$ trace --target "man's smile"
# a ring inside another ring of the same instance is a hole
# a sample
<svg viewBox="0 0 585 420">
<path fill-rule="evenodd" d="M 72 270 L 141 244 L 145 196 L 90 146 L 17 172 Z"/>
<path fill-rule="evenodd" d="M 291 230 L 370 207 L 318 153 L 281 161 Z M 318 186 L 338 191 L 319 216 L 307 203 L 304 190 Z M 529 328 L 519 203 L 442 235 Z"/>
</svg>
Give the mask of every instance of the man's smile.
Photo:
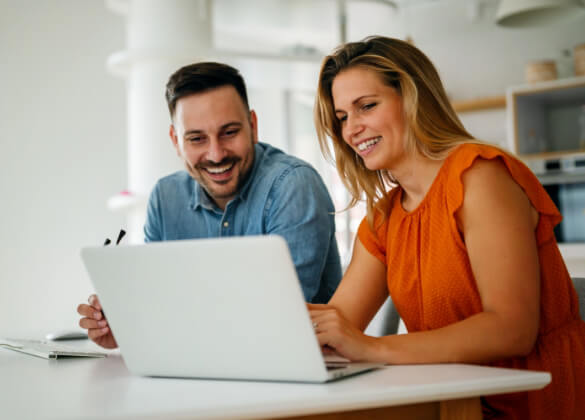
<svg viewBox="0 0 585 420">
<path fill-rule="evenodd" d="M 208 178 L 213 181 L 219 183 L 224 183 L 230 180 L 236 169 L 236 165 L 240 159 L 234 158 L 230 158 L 216 164 L 209 162 L 197 165 L 197 167 L 200 171 L 205 173 Z"/>
<path fill-rule="evenodd" d="M 212 167 L 205 167 L 204 169 L 212 174 L 220 174 L 225 172 L 229 170 L 233 167 L 234 163 L 235 162 L 231 162 L 231 163 L 225 165 Z"/>
</svg>

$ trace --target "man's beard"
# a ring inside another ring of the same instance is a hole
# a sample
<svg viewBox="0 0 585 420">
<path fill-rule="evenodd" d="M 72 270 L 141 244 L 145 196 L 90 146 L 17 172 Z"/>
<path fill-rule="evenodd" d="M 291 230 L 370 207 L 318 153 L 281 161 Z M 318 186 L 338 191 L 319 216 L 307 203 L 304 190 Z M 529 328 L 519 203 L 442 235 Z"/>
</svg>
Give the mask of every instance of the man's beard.
<svg viewBox="0 0 585 420">
<path fill-rule="evenodd" d="M 187 170 L 191 176 L 193 178 L 197 181 L 212 200 L 229 198 L 237 195 L 237 194 L 246 182 L 252 170 L 255 156 L 254 152 L 252 155 L 252 159 L 248 167 L 242 169 L 245 171 L 238 173 L 235 186 L 231 189 L 226 191 L 217 191 L 216 186 L 221 186 L 222 185 L 221 181 L 213 181 L 205 177 L 206 168 L 216 168 L 231 165 L 230 170 L 233 170 L 236 165 L 242 161 L 242 158 L 238 157 L 227 157 L 218 163 L 207 161 L 192 166 L 189 161 L 184 159 Z M 231 178 L 228 183 L 233 181 Z"/>
</svg>

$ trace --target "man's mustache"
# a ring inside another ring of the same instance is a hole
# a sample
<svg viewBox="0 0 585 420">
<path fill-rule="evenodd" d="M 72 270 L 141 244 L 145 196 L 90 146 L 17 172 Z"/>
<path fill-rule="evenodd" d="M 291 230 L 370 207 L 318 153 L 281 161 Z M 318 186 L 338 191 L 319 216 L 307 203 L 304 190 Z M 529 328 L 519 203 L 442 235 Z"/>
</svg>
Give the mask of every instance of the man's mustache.
<svg viewBox="0 0 585 420">
<path fill-rule="evenodd" d="M 235 157 L 230 157 L 222 159 L 220 162 L 205 161 L 199 163 L 194 167 L 198 169 L 214 168 L 235 164 L 241 160 L 241 158 Z"/>
</svg>

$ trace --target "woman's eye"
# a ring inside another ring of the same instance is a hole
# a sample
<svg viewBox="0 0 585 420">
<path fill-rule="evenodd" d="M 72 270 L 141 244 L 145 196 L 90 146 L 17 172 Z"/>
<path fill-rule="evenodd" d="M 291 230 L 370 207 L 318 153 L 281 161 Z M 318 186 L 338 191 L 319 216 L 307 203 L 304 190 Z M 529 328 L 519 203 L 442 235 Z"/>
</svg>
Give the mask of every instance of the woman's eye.
<svg viewBox="0 0 585 420">
<path fill-rule="evenodd" d="M 341 116 L 338 116 L 338 121 L 341 122 L 345 122 L 347 120 L 347 116 L 345 115 Z"/>
<path fill-rule="evenodd" d="M 368 110 L 376 106 L 378 104 L 374 103 L 367 103 L 369 104 L 365 104 L 361 107 L 363 108 L 361 109 Z"/>
</svg>

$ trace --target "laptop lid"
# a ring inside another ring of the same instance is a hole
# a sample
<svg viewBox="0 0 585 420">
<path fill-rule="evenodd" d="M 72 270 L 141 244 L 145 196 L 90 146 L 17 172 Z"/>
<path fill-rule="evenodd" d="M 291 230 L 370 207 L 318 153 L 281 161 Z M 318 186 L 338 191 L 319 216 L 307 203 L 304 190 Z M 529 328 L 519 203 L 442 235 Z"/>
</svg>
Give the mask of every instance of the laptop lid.
<svg viewBox="0 0 585 420">
<path fill-rule="evenodd" d="M 112 247 L 88 247 L 82 249 L 81 256 L 103 307 L 128 369 L 138 375 L 175 377 L 322 382 L 373 367 L 359 364 L 327 371 L 286 242 L 279 236 L 269 235 L 175 241 Z"/>
</svg>

